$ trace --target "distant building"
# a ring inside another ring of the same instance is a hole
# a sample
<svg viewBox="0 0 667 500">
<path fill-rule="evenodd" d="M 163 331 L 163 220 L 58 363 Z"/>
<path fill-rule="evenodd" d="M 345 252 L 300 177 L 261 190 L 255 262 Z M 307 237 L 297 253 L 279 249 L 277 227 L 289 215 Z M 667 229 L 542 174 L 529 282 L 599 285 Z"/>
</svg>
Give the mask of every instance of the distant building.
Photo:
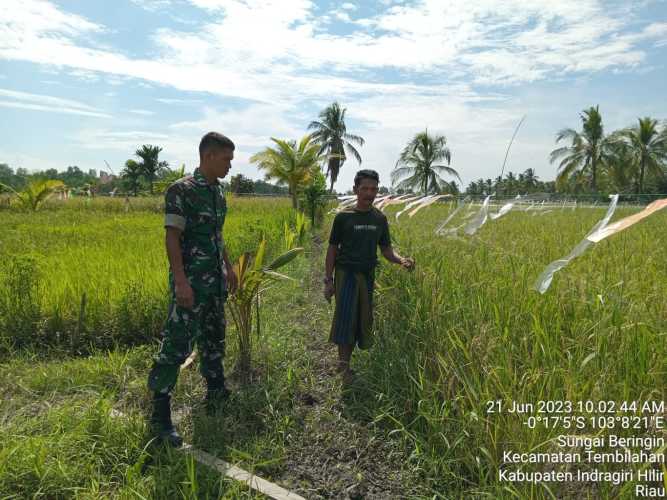
<svg viewBox="0 0 667 500">
<path fill-rule="evenodd" d="M 117 178 L 118 177 L 113 174 L 108 174 L 108 173 L 104 171 L 100 171 L 100 177 L 99 175 L 100 183 L 101 184 L 106 184 L 111 182 Z"/>
</svg>

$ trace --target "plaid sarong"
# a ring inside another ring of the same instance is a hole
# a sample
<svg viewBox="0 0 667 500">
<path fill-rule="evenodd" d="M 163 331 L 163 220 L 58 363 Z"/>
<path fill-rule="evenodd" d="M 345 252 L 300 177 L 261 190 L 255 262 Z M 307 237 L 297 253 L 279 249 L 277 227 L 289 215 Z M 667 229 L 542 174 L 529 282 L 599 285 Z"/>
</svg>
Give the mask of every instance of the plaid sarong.
<svg viewBox="0 0 667 500">
<path fill-rule="evenodd" d="M 374 272 L 367 273 L 354 272 L 336 267 L 334 279 L 335 287 L 335 310 L 331 328 L 329 340 L 337 344 L 356 344 L 362 349 L 368 349 L 373 343 L 372 327 L 373 323 L 373 304 Z"/>
</svg>

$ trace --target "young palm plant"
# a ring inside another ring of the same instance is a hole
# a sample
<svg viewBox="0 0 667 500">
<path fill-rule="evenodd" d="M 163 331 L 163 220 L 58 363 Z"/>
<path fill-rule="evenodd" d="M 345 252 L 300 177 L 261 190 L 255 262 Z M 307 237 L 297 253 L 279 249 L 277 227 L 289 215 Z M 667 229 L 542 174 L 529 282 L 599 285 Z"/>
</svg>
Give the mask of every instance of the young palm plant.
<svg viewBox="0 0 667 500">
<path fill-rule="evenodd" d="M 259 318 L 259 298 L 269 284 L 277 280 L 293 279 L 276 271 L 291 261 L 303 251 L 302 247 L 293 248 L 277 257 L 269 264 L 265 266 L 264 262 L 266 247 L 266 242 L 263 238 L 254 255 L 248 252 L 243 253 L 233 267 L 238 279 L 238 286 L 228 303 L 231 314 L 238 333 L 239 358 L 236 368 L 242 382 L 246 383 L 250 380 L 252 352 L 252 315 L 253 303 L 256 307 L 256 317 Z M 259 319 L 257 325 L 259 331 Z"/>
<path fill-rule="evenodd" d="M 419 190 L 425 195 L 430 192 L 437 193 L 446 188 L 446 181 L 440 176 L 447 174 L 455 177 L 461 182 L 458 172 L 453 168 L 449 166 L 451 159 L 451 153 L 446 144 L 446 137 L 441 135 L 431 136 L 427 130 L 417 134 L 404 148 L 391 174 L 392 184 L 396 184 L 397 189 Z M 444 160 L 446 165 L 440 164 Z"/>
<path fill-rule="evenodd" d="M 341 108 L 338 102 L 334 102 L 323 110 L 319 115 L 320 121 L 313 121 L 308 125 L 308 130 L 315 130 L 312 137 L 320 146 L 320 154 L 326 153 L 325 157 L 327 162 L 327 174 L 330 179 L 330 192 L 333 192 L 333 186 L 348 155 L 352 156 L 361 164 L 361 157 L 353 143 L 363 146 L 365 141 L 362 137 L 347 133 L 345 118 L 346 108 Z"/>
<path fill-rule="evenodd" d="M 0 188 L 5 189 L 13 193 L 21 206 L 28 209 L 35 211 L 54 193 L 64 188 L 64 183 L 58 180 L 34 179 L 24 188 L 19 192 L 10 186 L 0 183 Z"/>
<path fill-rule="evenodd" d="M 305 135 L 298 144 L 294 141 L 287 141 L 274 138 L 270 139 L 276 144 L 276 148 L 268 147 L 249 158 L 251 163 L 256 163 L 259 169 L 264 170 L 266 179 L 277 181 L 278 185 L 287 185 L 292 201 L 293 209 L 298 207 L 297 195 L 301 187 L 306 185 L 314 173 L 319 169 L 318 164 L 321 160 L 318 145 L 313 142 L 311 135 Z"/>
<path fill-rule="evenodd" d="M 169 186 L 176 181 L 181 178 L 185 176 L 185 163 L 180 168 L 176 170 L 169 169 L 163 177 L 163 178 L 153 184 L 155 189 L 158 193 L 165 193 Z"/>
</svg>

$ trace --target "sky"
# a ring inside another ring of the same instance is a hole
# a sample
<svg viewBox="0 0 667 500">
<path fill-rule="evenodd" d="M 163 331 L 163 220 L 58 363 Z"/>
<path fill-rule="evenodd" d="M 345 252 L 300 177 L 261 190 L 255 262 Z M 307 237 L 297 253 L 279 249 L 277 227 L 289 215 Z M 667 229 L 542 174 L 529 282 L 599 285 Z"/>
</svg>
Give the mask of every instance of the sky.
<svg viewBox="0 0 667 500">
<path fill-rule="evenodd" d="M 580 0 L 371 0 L 360 2 L 293 0 L 1 0 L 0 35 L 0 162 L 34 171 L 76 165 L 82 168 L 117 172 L 143 143 L 162 146 L 161 159 L 191 172 L 198 164 L 198 142 L 211 129 L 229 136 L 237 145 L 232 170 L 257 180 L 264 176 L 249 160 L 254 153 L 272 144 L 270 137 L 299 140 L 322 109 L 336 100 L 345 108 L 348 132 L 364 137 L 361 167 L 379 171 L 382 185 L 390 186 L 390 174 L 403 147 L 420 131 L 444 135 L 451 152 L 451 166 L 459 172 L 464 187 L 473 180 L 498 176 L 507 146 L 520 117 L 526 117 L 509 154 L 506 170 L 517 172 L 533 167 L 542 180 L 554 179 L 556 168 L 547 161 L 558 130 L 565 127 L 580 128 L 580 111 L 598 104 L 607 131 L 633 125 L 641 115 L 667 120 L 667 0 L 614 1 Z M 336 190 L 348 190 L 359 164 L 351 158 L 343 165 Z"/>
</svg>

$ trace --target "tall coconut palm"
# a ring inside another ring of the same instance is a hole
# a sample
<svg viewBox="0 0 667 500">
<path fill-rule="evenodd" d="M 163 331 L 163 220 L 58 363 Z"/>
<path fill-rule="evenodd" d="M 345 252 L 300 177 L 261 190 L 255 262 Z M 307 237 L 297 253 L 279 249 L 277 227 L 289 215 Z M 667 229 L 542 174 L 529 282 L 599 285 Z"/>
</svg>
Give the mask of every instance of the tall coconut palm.
<svg viewBox="0 0 667 500">
<path fill-rule="evenodd" d="M 142 167 L 139 163 L 132 159 L 128 159 L 125 164 L 124 169 L 120 173 L 121 178 L 125 181 L 128 187 L 135 197 L 137 196 L 137 193 L 140 186 L 140 180 L 143 173 Z"/>
<path fill-rule="evenodd" d="M 401 153 L 394 169 L 391 174 L 392 182 L 397 188 L 418 190 L 427 195 L 430 191 L 437 192 L 444 189 L 446 181 L 440 176 L 447 174 L 455 177 L 461 182 L 458 172 L 453 168 L 449 166 L 451 159 L 451 153 L 446 144 L 446 136 L 436 135 L 429 135 L 427 130 L 417 134 L 406 146 Z M 447 165 L 441 164 L 444 160 Z"/>
<path fill-rule="evenodd" d="M 660 129 L 658 121 L 649 117 L 638 118 L 638 125 L 633 127 L 622 130 L 618 134 L 627 144 L 638 168 L 638 174 L 635 180 L 635 185 L 636 193 L 639 194 L 643 191 L 645 176 L 646 172 L 661 177 L 667 160 L 667 128 Z"/>
<path fill-rule="evenodd" d="M 359 153 L 352 143 L 363 146 L 365 141 L 362 137 L 347 133 L 345 121 L 346 108 L 341 108 L 339 102 L 334 102 L 319 113 L 320 121 L 312 121 L 307 128 L 315 131 L 312 135 L 313 140 L 320 145 L 319 154 L 326 153 L 327 169 L 327 175 L 330 180 L 330 192 L 333 192 L 333 187 L 338 177 L 340 169 L 346 160 L 348 155 L 353 156 L 360 165 L 362 161 Z"/>
<path fill-rule="evenodd" d="M 638 172 L 636 155 L 623 136 L 620 131 L 610 135 L 611 142 L 610 147 L 610 153 L 607 162 L 606 175 L 606 179 L 609 190 L 620 193 L 627 193 L 631 192 L 636 184 L 639 177 Z"/>
<path fill-rule="evenodd" d="M 294 141 L 288 141 L 271 138 L 277 147 L 268 147 L 252 156 L 249 162 L 257 164 L 258 168 L 265 171 L 266 180 L 274 180 L 279 185 L 286 185 L 291 196 L 293 209 L 298 207 L 297 195 L 299 190 L 308 183 L 315 171 L 319 169 L 319 163 L 323 160 L 320 151 L 320 146 L 313 141 L 311 135 L 305 135 L 298 144 Z"/>
<path fill-rule="evenodd" d="M 580 116 L 582 121 L 582 133 L 570 128 L 563 129 L 556 134 L 556 142 L 567 140 L 571 141 L 571 145 L 558 148 L 552 151 L 550 155 L 550 162 L 553 163 L 562 158 L 558 167 L 559 171 L 558 178 L 561 183 L 578 171 L 582 173 L 590 173 L 590 187 L 593 192 L 597 192 L 597 181 L 598 169 L 604 165 L 605 158 L 608 151 L 609 142 L 604 133 L 601 115 L 599 111 L 599 105 L 583 111 Z"/>
<path fill-rule="evenodd" d="M 160 146 L 144 145 L 136 150 L 135 155 L 142 160 L 140 164 L 142 173 L 148 182 L 149 184 L 150 193 L 153 194 L 153 183 L 155 179 L 160 172 L 168 167 L 168 163 L 164 161 L 159 161 L 159 154 L 162 150 Z"/>
</svg>

